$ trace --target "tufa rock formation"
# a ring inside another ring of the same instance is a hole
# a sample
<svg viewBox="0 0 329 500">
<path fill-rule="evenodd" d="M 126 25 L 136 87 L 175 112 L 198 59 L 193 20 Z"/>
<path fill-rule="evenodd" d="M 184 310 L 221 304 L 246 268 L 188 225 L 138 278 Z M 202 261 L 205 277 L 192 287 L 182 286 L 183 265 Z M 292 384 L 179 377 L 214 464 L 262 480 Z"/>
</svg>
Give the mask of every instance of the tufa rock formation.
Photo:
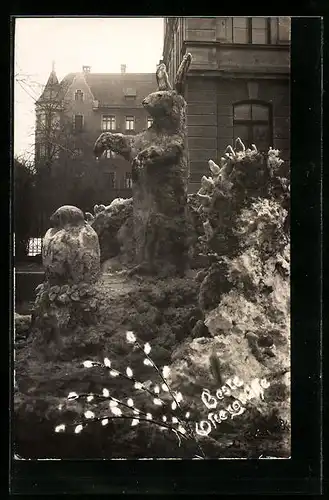
<svg viewBox="0 0 329 500">
<path fill-rule="evenodd" d="M 276 456 L 289 456 L 290 452 L 290 248 L 289 221 L 289 196 L 290 190 L 288 181 L 280 176 L 281 161 L 277 150 L 270 149 L 267 155 L 260 154 L 256 148 L 246 150 L 239 138 L 234 149 L 229 145 L 220 166 L 209 160 L 211 177 L 203 177 L 198 195 L 200 200 L 204 231 L 204 242 L 215 261 L 200 277 L 199 304 L 204 313 L 204 324 L 212 338 L 196 339 L 179 347 L 173 355 L 171 382 L 173 387 L 190 394 L 190 403 L 196 411 L 204 413 L 207 420 L 207 410 L 200 400 L 196 402 L 198 392 L 200 397 L 204 388 L 214 392 L 228 380 L 238 377 L 248 389 L 257 381 L 265 380 L 267 389 L 262 397 L 253 397 L 246 401 L 243 414 L 216 428 L 212 426 L 212 437 L 219 440 L 223 431 L 231 432 L 242 431 L 235 443 L 247 439 L 243 429 L 262 428 L 263 436 L 254 442 L 255 451 L 247 450 L 246 454 L 255 453 Z M 216 404 L 229 404 L 233 402 L 231 396 Z"/>
<path fill-rule="evenodd" d="M 109 206 L 99 205 L 105 208 L 100 210 L 96 205 L 94 215 L 87 212 L 85 216 L 86 221 L 91 225 L 98 235 L 100 247 L 100 257 L 101 263 L 116 257 L 120 263 L 129 267 L 134 265 L 135 259 L 134 223 L 133 214 L 133 198 L 128 199 L 115 199 Z M 203 235 L 204 231 L 200 214 L 198 210 L 200 205 L 196 194 L 189 194 L 187 198 L 187 208 L 188 260 L 189 267 L 194 268 L 207 267 L 212 258 L 204 253 L 204 244 L 198 239 Z"/>
<path fill-rule="evenodd" d="M 101 205 L 101 210 L 98 205 L 94 209 L 95 215 L 88 221 L 98 236 L 100 247 L 100 258 L 102 262 L 119 255 L 125 263 L 129 263 L 134 257 L 134 244 L 132 223 L 133 209 L 133 199 L 114 199 L 110 205 L 106 207 Z"/>
<path fill-rule="evenodd" d="M 38 288 L 34 314 L 42 318 L 42 312 L 48 315 L 48 325 L 44 317 L 42 329 L 34 324 L 28 340 L 16 352 L 15 437 L 15 452 L 25 458 L 62 458 L 75 459 L 94 458 L 191 457 L 195 451 L 184 446 L 180 447 L 174 434 L 161 432 L 146 423 L 132 428 L 129 420 L 113 420 L 105 428 L 98 422 L 86 427 L 80 436 L 74 433 L 74 422 L 85 421 L 84 412 L 91 409 L 98 417 L 109 412 L 108 401 L 100 402 L 96 398 L 88 404 L 82 401 L 67 401 L 67 395 L 73 391 L 79 394 L 101 394 L 105 387 L 113 397 L 126 401 L 131 396 L 139 409 L 159 416 L 164 409 L 154 405 L 151 397 L 135 389 L 132 382 L 112 375 L 100 367 L 86 368 L 82 364 L 86 359 L 102 363 L 105 357 L 111 360 L 111 368 L 125 373 L 128 366 L 132 369 L 135 377 L 147 386 L 161 383 L 151 367 L 143 364 L 143 354 L 126 342 L 126 331 L 133 330 L 143 346 L 148 341 L 152 347 L 151 358 L 160 368 L 171 363 L 171 355 L 177 345 L 184 341 L 202 316 L 197 301 L 199 286 L 192 278 L 153 279 L 147 276 L 142 278 L 117 275 L 108 280 L 102 277 L 94 286 L 62 287 L 50 287 L 46 283 Z M 66 324 L 57 330 L 52 330 L 56 324 L 52 322 L 51 316 L 55 310 L 68 311 Z M 67 433 L 55 433 L 54 428 L 63 422 L 67 424 Z M 62 304 L 63 294 L 67 299 L 67 305 Z"/>
</svg>

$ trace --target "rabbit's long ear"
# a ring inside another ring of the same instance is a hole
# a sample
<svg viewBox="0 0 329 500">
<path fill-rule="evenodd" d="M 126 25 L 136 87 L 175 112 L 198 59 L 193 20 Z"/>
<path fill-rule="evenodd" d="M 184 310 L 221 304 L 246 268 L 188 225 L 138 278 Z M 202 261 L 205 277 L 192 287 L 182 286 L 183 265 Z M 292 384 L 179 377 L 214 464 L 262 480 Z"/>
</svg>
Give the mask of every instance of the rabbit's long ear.
<svg viewBox="0 0 329 500">
<path fill-rule="evenodd" d="M 190 53 L 186 53 L 178 69 L 175 80 L 174 87 L 176 91 L 180 94 L 184 96 L 185 82 L 187 73 L 192 60 L 192 56 Z"/>
<path fill-rule="evenodd" d="M 158 90 L 171 90 L 172 88 L 170 84 L 165 64 L 161 63 L 158 67 L 156 72 L 156 76 L 158 88 Z"/>
</svg>

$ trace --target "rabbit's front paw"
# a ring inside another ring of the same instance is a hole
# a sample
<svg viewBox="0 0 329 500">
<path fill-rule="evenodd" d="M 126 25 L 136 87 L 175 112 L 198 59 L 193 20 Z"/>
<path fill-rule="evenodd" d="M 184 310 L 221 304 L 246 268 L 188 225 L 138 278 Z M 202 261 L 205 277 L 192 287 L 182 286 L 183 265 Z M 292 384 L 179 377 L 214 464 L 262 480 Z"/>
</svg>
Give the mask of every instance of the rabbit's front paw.
<svg viewBox="0 0 329 500">
<path fill-rule="evenodd" d="M 143 165 L 148 165 L 153 163 L 153 161 L 161 155 L 161 151 L 153 146 L 142 151 L 137 155 L 135 159 L 135 163 L 138 165 L 145 164 Z"/>
</svg>

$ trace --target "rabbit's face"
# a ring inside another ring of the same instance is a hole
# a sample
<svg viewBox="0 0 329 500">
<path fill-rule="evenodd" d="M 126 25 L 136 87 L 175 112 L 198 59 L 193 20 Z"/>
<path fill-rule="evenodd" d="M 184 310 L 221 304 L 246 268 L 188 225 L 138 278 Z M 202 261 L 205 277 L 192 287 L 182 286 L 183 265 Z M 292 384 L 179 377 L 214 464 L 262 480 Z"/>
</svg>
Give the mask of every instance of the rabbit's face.
<svg viewBox="0 0 329 500">
<path fill-rule="evenodd" d="M 142 102 L 143 106 L 149 113 L 154 119 L 170 116 L 174 118 L 179 119 L 182 109 L 185 105 L 185 101 L 183 97 L 174 91 L 159 91 L 149 94 Z"/>
</svg>

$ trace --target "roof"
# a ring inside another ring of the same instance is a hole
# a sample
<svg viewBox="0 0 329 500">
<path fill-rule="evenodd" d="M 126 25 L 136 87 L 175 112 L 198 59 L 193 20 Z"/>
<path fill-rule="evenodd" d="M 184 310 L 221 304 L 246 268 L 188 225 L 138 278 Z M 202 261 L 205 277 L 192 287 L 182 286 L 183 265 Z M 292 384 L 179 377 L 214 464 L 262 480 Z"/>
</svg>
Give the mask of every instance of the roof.
<svg viewBox="0 0 329 500">
<path fill-rule="evenodd" d="M 131 106 L 131 100 L 126 100 L 125 96 L 132 96 L 136 97 L 136 103 L 140 104 L 145 97 L 152 92 L 156 91 L 157 87 L 156 78 L 155 74 L 141 73 L 88 73 L 84 76 L 90 88 L 95 100 L 99 101 L 100 105 L 110 105 Z"/>
<path fill-rule="evenodd" d="M 143 73 L 85 73 L 85 79 L 90 88 L 95 100 L 99 101 L 99 105 L 108 105 L 115 106 L 115 105 L 131 107 L 131 100 L 126 101 L 125 95 L 136 97 L 136 103 L 140 104 L 143 99 L 150 93 L 156 91 L 157 87 L 155 74 Z M 64 77 L 60 84 L 64 92 L 72 83 L 77 73 L 70 73 Z"/>
<path fill-rule="evenodd" d="M 53 99 L 57 97 L 59 97 L 59 93 L 61 89 L 61 85 L 58 80 L 55 70 L 52 70 L 50 74 L 47 82 L 42 93 L 37 102 L 39 102 L 45 99 Z"/>
<path fill-rule="evenodd" d="M 126 97 L 135 98 L 136 105 L 141 105 L 142 100 L 149 94 L 157 90 L 157 85 L 155 73 L 85 73 L 84 76 L 86 81 L 90 88 L 95 100 L 98 101 L 100 106 L 124 106 L 131 107 L 131 99 L 126 99 Z M 59 100 L 63 99 L 67 91 L 74 79 L 79 73 L 69 73 L 59 83 L 55 72 L 52 70 L 44 90 L 38 101 L 48 97 L 50 89 L 55 90 Z"/>
</svg>

